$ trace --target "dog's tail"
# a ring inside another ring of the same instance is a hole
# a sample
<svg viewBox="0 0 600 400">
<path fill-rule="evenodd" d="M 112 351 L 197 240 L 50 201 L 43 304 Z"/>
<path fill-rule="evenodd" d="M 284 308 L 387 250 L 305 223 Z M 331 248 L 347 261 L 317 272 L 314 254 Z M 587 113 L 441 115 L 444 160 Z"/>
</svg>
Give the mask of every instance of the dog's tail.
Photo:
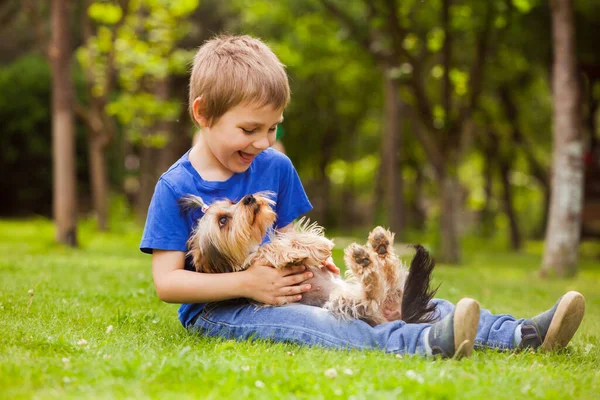
<svg viewBox="0 0 600 400">
<path fill-rule="evenodd" d="M 435 295 L 439 287 L 432 289 L 430 288 L 432 271 L 435 265 L 435 261 L 425 249 L 422 245 L 415 245 L 416 253 L 411 263 L 408 277 L 405 283 L 401 309 L 402 315 L 402 320 L 408 323 L 428 323 L 433 321 L 434 317 L 433 313 L 437 307 L 431 301 Z"/>
</svg>

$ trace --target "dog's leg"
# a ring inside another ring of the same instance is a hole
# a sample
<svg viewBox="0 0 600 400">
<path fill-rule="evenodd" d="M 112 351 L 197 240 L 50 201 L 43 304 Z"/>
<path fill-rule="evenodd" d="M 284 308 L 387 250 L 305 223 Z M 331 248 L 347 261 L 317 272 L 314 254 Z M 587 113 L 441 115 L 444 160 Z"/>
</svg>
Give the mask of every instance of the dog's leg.
<svg viewBox="0 0 600 400">
<path fill-rule="evenodd" d="M 351 244 L 345 251 L 344 259 L 346 264 L 352 271 L 357 280 L 361 283 L 365 293 L 365 299 L 369 301 L 378 301 L 382 300 L 385 294 L 385 285 L 377 269 L 374 261 L 368 251 L 364 247 L 357 244 Z"/>
<path fill-rule="evenodd" d="M 353 244 L 346 248 L 344 258 L 346 266 L 351 270 L 351 278 L 346 281 L 346 285 L 341 287 L 338 291 L 334 292 L 324 307 L 340 317 L 347 319 L 361 319 L 373 325 L 375 325 L 385 322 L 380 311 L 380 304 L 384 296 L 385 290 L 385 285 L 367 249 L 357 244 Z"/>
<path fill-rule="evenodd" d="M 309 253 L 300 249 L 289 248 L 286 244 L 274 239 L 271 243 L 259 247 L 257 251 L 257 256 L 266 263 L 264 265 L 270 265 L 278 269 L 283 269 L 292 266 L 302 265 L 309 258 Z"/>
<path fill-rule="evenodd" d="M 408 273 L 407 269 L 403 267 L 402 263 L 393 250 L 394 236 L 390 231 L 378 226 L 369 234 L 367 246 L 372 253 L 372 256 L 380 269 L 382 277 L 385 279 L 386 287 L 385 299 L 382 304 L 382 312 L 388 321 L 401 319 L 401 306 L 403 293 L 404 281 Z"/>
<path fill-rule="evenodd" d="M 390 231 L 378 226 L 369 234 L 368 243 L 368 247 L 375 253 L 376 257 L 375 257 L 381 266 L 383 275 L 388 285 L 388 287 L 393 288 L 397 287 L 401 276 L 401 272 L 399 269 L 401 262 L 393 250 L 394 236 Z"/>
</svg>

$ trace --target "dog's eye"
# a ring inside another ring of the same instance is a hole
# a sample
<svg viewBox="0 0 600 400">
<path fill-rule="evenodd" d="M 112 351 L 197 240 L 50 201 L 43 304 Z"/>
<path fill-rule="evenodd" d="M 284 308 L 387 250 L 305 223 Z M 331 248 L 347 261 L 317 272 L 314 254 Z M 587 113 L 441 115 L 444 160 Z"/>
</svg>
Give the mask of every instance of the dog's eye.
<svg viewBox="0 0 600 400">
<path fill-rule="evenodd" d="M 223 216 L 219 218 L 218 223 L 219 221 L 219 226 L 222 227 L 227 223 L 228 219 L 228 217 L 227 216 Z"/>
</svg>

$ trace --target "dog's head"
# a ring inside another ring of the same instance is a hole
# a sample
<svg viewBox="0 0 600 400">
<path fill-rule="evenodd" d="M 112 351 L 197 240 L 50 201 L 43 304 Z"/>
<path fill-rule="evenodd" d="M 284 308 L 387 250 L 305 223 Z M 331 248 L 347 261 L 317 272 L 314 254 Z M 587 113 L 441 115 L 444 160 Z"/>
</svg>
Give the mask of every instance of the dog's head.
<svg viewBox="0 0 600 400">
<path fill-rule="evenodd" d="M 220 200 L 208 205 L 198 196 L 185 196 L 180 201 L 180 205 L 186 210 L 201 208 L 204 213 L 203 217 L 199 219 L 192 235 L 188 241 L 189 253 L 192 257 L 194 266 L 198 272 L 213 273 L 235 272 L 241 270 L 247 256 L 259 246 L 263 238 L 276 219 L 276 215 L 272 207 L 275 203 L 268 192 L 262 192 L 243 197 L 238 203 L 228 200 Z"/>
</svg>

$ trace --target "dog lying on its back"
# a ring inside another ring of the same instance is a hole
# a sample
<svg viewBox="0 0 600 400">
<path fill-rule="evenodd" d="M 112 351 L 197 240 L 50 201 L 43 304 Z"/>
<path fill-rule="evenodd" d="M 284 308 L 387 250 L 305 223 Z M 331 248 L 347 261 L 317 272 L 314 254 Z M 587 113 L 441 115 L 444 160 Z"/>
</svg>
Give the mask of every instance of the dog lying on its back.
<svg viewBox="0 0 600 400">
<path fill-rule="evenodd" d="M 245 270 L 256 262 L 282 269 L 294 265 L 305 264 L 314 276 L 308 281 L 313 289 L 303 294 L 300 303 L 324 308 L 343 319 L 361 319 L 373 325 L 400 319 L 410 323 L 431 322 L 435 306 L 430 301 L 438 289 L 430 289 L 431 274 L 435 264 L 433 260 L 422 246 L 416 245 L 416 254 L 408 270 L 393 252 L 393 233 L 378 226 L 370 234 L 366 246 L 352 244 L 345 249 L 344 258 L 347 269 L 345 280 L 331 272 L 322 264 L 331 256 L 334 243 L 324 236 L 322 227 L 303 219 L 290 232 L 276 232 L 271 234 L 269 243 L 261 245 L 262 240 L 276 219 L 270 194 L 265 192 L 246 196 L 237 203 L 229 200 L 219 200 L 208 206 L 199 196 L 186 196 L 179 200 L 184 210 L 201 208 L 205 215 L 199 220 L 188 242 L 189 254 L 197 271 L 207 273 L 225 273 Z"/>
</svg>

